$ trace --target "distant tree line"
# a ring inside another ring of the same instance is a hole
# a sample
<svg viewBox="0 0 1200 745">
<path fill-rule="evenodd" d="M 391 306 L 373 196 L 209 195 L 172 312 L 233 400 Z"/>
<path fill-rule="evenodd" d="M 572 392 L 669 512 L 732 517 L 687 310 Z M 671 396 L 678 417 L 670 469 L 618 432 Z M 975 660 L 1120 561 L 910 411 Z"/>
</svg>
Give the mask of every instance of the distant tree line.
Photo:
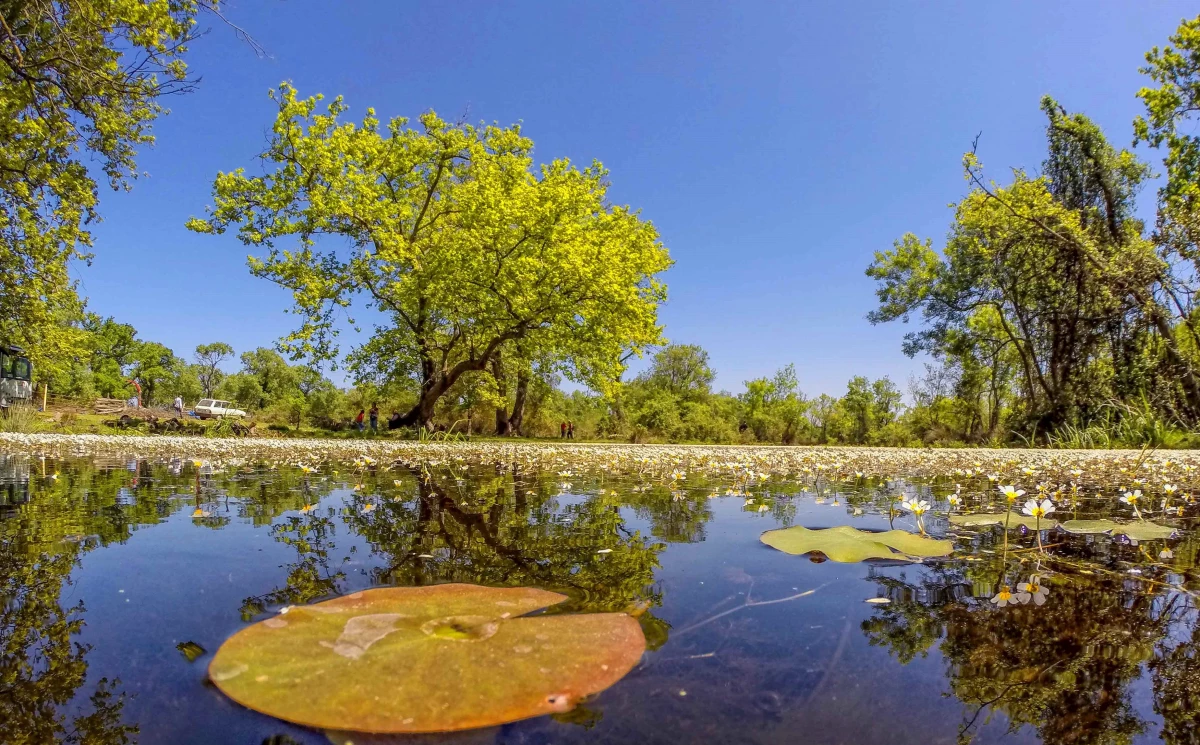
<svg viewBox="0 0 1200 745">
<path fill-rule="evenodd" d="M 134 380 L 141 386 L 142 405 L 166 407 L 179 395 L 189 407 L 205 397 L 233 401 L 250 412 L 281 423 L 333 425 L 345 416 L 341 406 L 345 395 L 333 382 L 311 367 L 290 363 L 273 349 L 263 347 L 237 355 L 231 346 L 221 342 L 199 345 L 189 359 L 180 356 L 161 343 L 141 339 L 133 326 L 89 312 L 73 331 L 79 336 L 74 357 L 60 362 L 42 378 L 56 397 L 86 401 L 99 397 L 128 399 L 136 395 Z M 233 372 L 225 371 L 236 361 L 240 366 Z"/>
</svg>

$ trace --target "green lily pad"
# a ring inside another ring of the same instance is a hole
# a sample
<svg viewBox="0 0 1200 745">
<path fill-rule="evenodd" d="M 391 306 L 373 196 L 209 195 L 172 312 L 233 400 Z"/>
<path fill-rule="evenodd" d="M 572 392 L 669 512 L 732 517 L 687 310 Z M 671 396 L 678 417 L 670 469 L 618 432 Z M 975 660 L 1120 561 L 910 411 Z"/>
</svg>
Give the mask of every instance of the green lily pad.
<svg viewBox="0 0 1200 745">
<path fill-rule="evenodd" d="M 957 526 L 968 527 L 999 525 L 1003 526 L 1006 522 L 1006 513 L 978 513 L 974 514 L 953 514 L 949 516 L 950 523 Z M 1023 526 L 1031 530 L 1036 530 L 1039 525 L 1037 518 L 1009 511 L 1007 515 L 1007 524 L 1009 529 L 1015 529 Z M 1044 530 L 1053 528 L 1058 525 L 1057 521 L 1045 517 L 1040 520 L 1040 527 Z"/>
<path fill-rule="evenodd" d="M 948 540 L 935 540 L 899 530 L 883 532 L 868 532 L 845 526 L 816 530 L 796 526 L 791 528 L 767 531 L 759 539 L 767 545 L 790 554 L 799 555 L 820 552 L 833 561 L 844 563 L 854 563 L 872 559 L 885 559 L 918 560 L 923 557 L 945 556 L 953 551 L 953 543 Z"/>
<path fill-rule="evenodd" d="M 299 606 L 237 632 L 219 648 L 209 667 L 209 677 L 224 694 L 247 707 L 291 722 L 325 730 L 379 733 L 443 732 L 479 728 L 570 710 L 583 698 L 611 686 L 631 670 L 645 651 L 645 638 L 637 620 L 624 613 L 521 616 L 563 601 L 566 596 L 532 588 L 488 588 L 461 583 L 426 587 L 373 589 L 308 606 Z"/>
<path fill-rule="evenodd" d="M 1176 529 L 1149 522 L 1138 522 L 1122 524 L 1106 519 L 1094 519 L 1092 520 L 1072 520 L 1062 523 L 1061 527 L 1069 533 L 1078 534 L 1100 534 L 1125 535 L 1136 541 L 1163 539 L 1170 537 Z"/>
</svg>

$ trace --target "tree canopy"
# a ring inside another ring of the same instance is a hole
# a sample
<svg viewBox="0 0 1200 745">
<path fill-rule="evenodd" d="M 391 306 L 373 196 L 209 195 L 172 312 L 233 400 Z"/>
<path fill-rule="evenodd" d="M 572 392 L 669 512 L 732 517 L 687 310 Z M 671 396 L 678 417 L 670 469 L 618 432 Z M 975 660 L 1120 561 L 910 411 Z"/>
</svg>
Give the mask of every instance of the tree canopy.
<svg viewBox="0 0 1200 745">
<path fill-rule="evenodd" d="M 138 148 L 153 142 L 151 125 L 162 112 L 161 95 L 186 90 L 189 84 L 182 56 L 195 34 L 195 16 L 204 7 L 215 8 L 215 0 L 23 0 L 0 3 L 0 205 L 0 340 L 27 347 L 36 365 L 59 366 L 69 359 L 81 341 L 76 322 L 83 308 L 68 270 L 74 260 L 89 259 L 92 240 L 89 224 L 98 220 L 98 188 L 88 164 L 100 171 L 113 188 L 127 188 L 136 175 L 135 158 Z"/>
<path fill-rule="evenodd" d="M 519 128 L 446 122 L 431 111 L 421 117 L 419 130 L 397 117 L 384 126 L 371 109 L 359 125 L 341 121 L 347 107 L 340 97 L 319 111 L 320 96 L 302 99 L 286 83 L 277 90 L 278 112 L 263 160 L 269 172 L 251 178 L 241 169 L 218 175 L 214 185 L 215 204 L 208 218 L 189 221 L 191 230 L 219 234 L 232 227 L 245 244 L 266 253 L 250 258 L 252 272 L 291 290 L 302 325 L 282 343 L 287 350 L 321 360 L 336 358 L 336 313 L 361 301 L 378 318 L 369 341 L 350 352 L 350 365 L 360 378 L 412 380 L 419 389 L 418 401 L 402 418 L 405 423 L 429 423 L 438 399 L 468 373 L 484 371 L 507 344 L 522 341 L 528 348 L 553 350 L 570 375 L 600 385 L 618 375 L 624 350 L 640 351 L 660 340 L 656 308 L 665 298 L 665 287 L 656 277 L 671 264 L 654 227 L 629 208 L 611 205 L 607 199 L 607 173 L 598 162 L 581 171 L 564 158 L 535 168 L 531 142 Z M 278 245 L 285 238 L 295 239 L 288 248 Z"/>
<path fill-rule="evenodd" d="M 964 170 L 972 191 L 958 204 L 944 249 L 939 255 L 931 242 L 907 233 L 888 251 L 878 252 L 866 273 L 877 281 L 878 308 L 867 316 L 873 323 L 910 319 L 919 312 L 923 327 L 906 335 L 905 353 L 927 352 L 942 360 L 970 402 L 972 430 L 984 440 L 994 435 L 1004 390 L 1016 387 L 1016 430 L 1050 434 L 1065 427 L 1087 425 L 1119 402 L 1143 401 L 1182 424 L 1200 421 L 1200 357 L 1189 351 L 1181 332 L 1195 339 L 1188 302 L 1177 294 L 1180 278 L 1157 237 L 1147 235 L 1135 212 L 1135 198 L 1152 171 L 1130 152 L 1112 147 L 1098 126 L 1082 114 L 1072 114 L 1048 96 L 1041 104 L 1047 119 L 1047 156 L 1038 177 L 1016 169 L 1009 185 L 985 182 L 974 148 L 964 156 Z M 1160 226 L 1172 219 L 1160 211 Z"/>
</svg>

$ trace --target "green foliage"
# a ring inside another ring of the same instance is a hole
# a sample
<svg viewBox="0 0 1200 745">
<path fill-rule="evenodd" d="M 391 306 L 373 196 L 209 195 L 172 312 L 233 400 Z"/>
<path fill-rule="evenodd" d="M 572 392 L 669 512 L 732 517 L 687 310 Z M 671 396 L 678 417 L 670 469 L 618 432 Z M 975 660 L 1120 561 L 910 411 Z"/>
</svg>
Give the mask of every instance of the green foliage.
<svg viewBox="0 0 1200 745">
<path fill-rule="evenodd" d="M 1200 17 L 1183 21 L 1170 40 L 1171 46 L 1153 48 L 1146 56 L 1147 65 L 1140 70 L 1158 87 L 1144 87 L 1136 93 L 1146 106 L 1146 114 L 1134 120 L 1135 140 L 1166 151 L 1167 179 L 1159 194 L 1160 227 L 1162 243 L 1176 255 L 1194 264 L 1200 257 L 1197 251 L 1200 223 L 1196 220 L 1200 210 L 1200 135 L 1196 135 L 1195 124 L 1200 106 Z"/>
<path fill-rule="evenodd" d="M 228 344 L 221 342 L 198 345 L 195 350 L 194 359 L 196 367 L 196 375 L 200 388 L 201 396 L 208 397 L 212 395 L 225 376 L 220 366 L 225 361 L 234 356 L 234 349 Z"/>
<path fill-rule="evenodd" d="M 112 188 L 127 188 L 136 175 L 136 150 L 153 143 L 151 125 L 163 110 L 159 97 L 188 88 L 182 56 L 194 35 L 196 14 L 204 3 L 199 0 L 62 0 L 29 0 L 3 4 L 4 29 L 0 41 L 0 339 L 27 348 L 36 367 L 44 374 L 59 373 L 80 347 L 77 322 L 83 307 L 69 273 L 73 261 L 90 258 L 92 239 L 88 224 L 98 219 L 98 188 L 92 174 L 102 173 Z"/>
<path fill-rule="evenodd" d="M 0 410 L 0 432 L 13 433 L 29 433 L 37 431 L 39 427 L 36 407 L 28 402 L 22 401 L 10 403 L 6 408 Z"/>
<path fill-rule="evenodd" d="M 919 318 L 923 327 L 905 336 L 906 354 L 929 353 L 939 361 L 913 387 L 914 406 L 902 423 L 924 442 L 957 440 L 986 443 L 1016 435 L 1063 444 L 1167 443 L 1180 438 L 1164 422 L 1200 423 L 1200 336 L 1192 323 L 1195 265 L 1191 190 L 1196 189 L 1198 141 L 1179 127 L 1192 116 L 1200 87 L 1199 20 L 1184 22 L 1169 48 L 1151 51 L 1145 71 L 1160 87 L 1139 92 L 1149 114 L 1136 122 L 1137 140 L 1167 149 L 1168 183 L 1160 193 L 1157 230 L 1149 235 L 1135 213 L 1137 193 L 1152 173 L 1133 153 L 1110 146 L 1101 129 L 1083 114 L 1071 114 L 1049 96 L 1041 102 L 1047 121 L 1047 156 L 1038 178 L 1017 169 L 1006 186 L 985 181 L 974 149 L 964 156 L 964 171 L 972 190 L 957 206 L 948 240 L 939 255 L 931 241 L 907 234 L 890 251 L 878 252 L 866 273 L 877 282 L 878 307 L 867 316 L 874 323 Z M 863 395 L 853 392 L 847 402 L 862 431 Z"/>
<path fill-rule="evenodd" d="M 715 373 L 710 365 L 708 352 L 697 345 L 684 345 L 677 344 L 667 346 L 655 354 L 650 368 L 636 379 L 648 388 L 665 391 L 676 400 L 682 402 L 702 400 L 711 393 L 711 386 L 715 378 Z"/>
<path fill-rule="evenodd" d="M 572 375 L 601 389 L 620 374 L 624 352 L 639 352 L 660 339 L 656 306 L 665 299 L 665 288 L 655 277 L 671 264 L 654 228 L 634 211 L 607 203 L 607 172 L 597 163 L 581 171 L 564 159 L 534 168 L 531 142 L 518 128 L 447 123 L 429 111 L 415 130 L 401 117 L 384 126 L 370 109 L 359 126 L 339 120 L 348 108 L 339 97 L 319 112 L 320 96 L 302 100 L 287 83 L 277 90 L 278 113 L 263 161 L 273 171 L 251 178 L 241 170 L 218 175 L 214 187 L 216 205 L 208 219 L 192 219 L 187 226 L 202 233 L 221 233 L 232 227 L 245 244 L 266 253 L 250 258 L 252 272 L 291 290 L 301 327 L 283 342 L 288 351 L 320 361 L 336 359 L 334 315 L 360 301 L 384 316 L 367 342 L 350 353 L 350 366 L 362 380 L 411 380 L 420 392 L 417 403 L 404 416 L 404 423 L 430 424 L 438 401 L 467 374 L 487 370 L 507 344 L 523 343 L 528 353 L 549 353 Z M 346 239 L 347 252 L 317 244 L 326 233 Z M 294 237 L 295 248 L 281 249 L 276 242 Z"/>
<path fill-rule="evenodd" d="M 1163 540 L 1178 532 L 1175 528 L 1159 525 L 1151 522 L 1141 521 L 1129 523 L 1117 523 L 1110 519 L 1092 519 L 1090 520 L 1069 520 L 1062 523 L 1060 527 L 1068 533 L 1081 534 L 1099 534 L 1124 535 L 1136 541 Z"/>
<path fill-rule="evenodd" d="M 808 420 L 804 416 L 807 405 L 803 395 L 799 390 L 794 365 L 790 364 L 777 372 L 773 378 L 761 378 L 745 382 L 746 391 L 740 398 L 743 405 L 743 422 L 759 441 L 778 441 L 791 445 L 804 436 L 806 440 Z"/>
</svg>

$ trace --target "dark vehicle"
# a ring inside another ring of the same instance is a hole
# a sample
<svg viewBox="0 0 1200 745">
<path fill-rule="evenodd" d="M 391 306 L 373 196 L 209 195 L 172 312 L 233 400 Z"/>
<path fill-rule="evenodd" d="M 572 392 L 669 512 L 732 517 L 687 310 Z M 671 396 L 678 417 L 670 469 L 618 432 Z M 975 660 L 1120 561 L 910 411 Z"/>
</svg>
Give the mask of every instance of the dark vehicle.
<svg viewBox="0 0 1200 745">
<path fill-rule="evenodd" d="M 19 348 L 4 345 L 0 345 L 0 408 L 6 408 L 14 402 L 30 402 L 33 396 L 32 377 L 32 366 L 30 361 Z"/>
</svg>

